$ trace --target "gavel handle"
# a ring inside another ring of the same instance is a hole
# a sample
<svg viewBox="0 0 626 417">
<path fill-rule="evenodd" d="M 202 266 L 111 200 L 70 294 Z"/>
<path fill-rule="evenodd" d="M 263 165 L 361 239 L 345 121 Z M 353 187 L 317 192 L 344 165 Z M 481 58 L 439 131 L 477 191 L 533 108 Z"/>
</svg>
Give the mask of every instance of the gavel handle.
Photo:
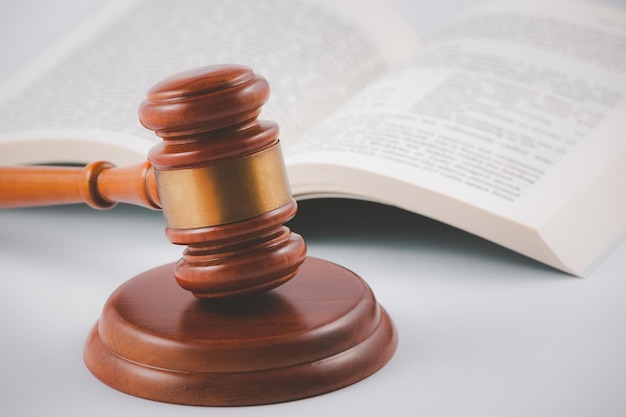
<svg viewBox="0 0 626 417">
<path fill-rule="evenodd" d="M 109 209 L 119 202 L 132 204 L 154 209 L 161 209 L 154 172 L 149 162 L 131 166 L 119 168 L 108 162 L 99 161 L 91 163 L 83 167 L 33 166 L 29 167 L 0 167 L 0 208 L 27 207 L 81 203 L 85 203 L 95 209 Z"/>
</svg>

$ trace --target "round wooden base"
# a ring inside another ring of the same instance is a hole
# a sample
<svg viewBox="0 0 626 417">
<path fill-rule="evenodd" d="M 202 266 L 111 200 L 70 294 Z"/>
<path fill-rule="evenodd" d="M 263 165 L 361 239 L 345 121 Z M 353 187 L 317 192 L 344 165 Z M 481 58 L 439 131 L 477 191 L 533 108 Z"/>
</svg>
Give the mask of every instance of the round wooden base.
<svg viewBox="0 0 626 417">
<path fill-rule="evenodd" d="M 318 395 L 350 385 L 376 372 L 390 360 L 397 346 L 397 335 L 389 316 L 377 302 L 368 286 L 355 274 L 333 263 L 308 257 L 293 280 L 269 292 L 245 298 L 221 300 L 200 300 L 178 286 L 173 276 L 173 264 L 164 265 L 134 277 L 113 293 L 105 305 L 100 319 L 90 334 L 84 352 L 85 363 L 91 372 L 104 383 L 120 391 L 140 397 L 165 402 L 193 405 L 216 406 L 237 406 L 276 403 Z"/>
</svg>

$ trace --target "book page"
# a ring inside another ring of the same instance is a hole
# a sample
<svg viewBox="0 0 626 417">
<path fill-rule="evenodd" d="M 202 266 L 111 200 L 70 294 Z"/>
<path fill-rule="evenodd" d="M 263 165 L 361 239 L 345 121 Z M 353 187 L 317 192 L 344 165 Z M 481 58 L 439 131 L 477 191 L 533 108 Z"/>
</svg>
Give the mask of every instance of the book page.
<svg viewBox="0 0 626 417">
<path fill-rule="evenodd" d="M 555 1 L 489 5 L 458 19 L 434 41 L 423 47 L 412 61 L 366 89 L 321 127 L 304 138 L 287 156 L 289 174 L 295 195 L 326 193 L 353 196 L 395 205 L 436 219 L 478 235 L 575 275 L 583 275 L 626 227 L 626 190 L 621 182 L 626 176 L 626 100 L 626 14 L 579 2 Z"/>
<path fill-rule="evenodd" d="M 133 158 L 145 158 L 146 151 L 158 138 L 141 126 L 137 119 L 137 109 L 148 88 L 163 78 L 178 72 L 205 65 L 231 63 L 246 65 L 268 79 L 273 93 L 261 116 L 277 121 L 281 127 L 281 139 L 286 144 L 343 103 L 357 91 L 414 51 L 417 42 L 415 34 L 384 1 L 373 1 L 364 6 L 352 0 L 336 1 L 254 1 L 153 0 L 149 1 L 125 1 L 114 3 L 70 35 L 67 40 L 20 76 L 7 82 L 0 90 L 0 163 L 59 162 L 79 162 L 107 158 L 117 163 L 131 162 L 121 158 L 119 150 L 129 148 Z M 384 30 L 373 23 L 372 15 L 389 24 Z M 27 142 L 37 146 L 21 146 Z"/>
<path fill-rule="evenodd" d="M 370 170 L 420 186 L 434 189 L 477 206 L 486 206 L 505 215 L 511 214 L 572 154 L 591 143 L 598 149 L 598 140 L 609 143 L 613 152 L 623 150 L 626 141 L 616 141 L 615 134 L 596 138 L 594 132 L 607 122 L 626 96 L 626 28 L 624 15 L 598 12 L 594 21 L 583 4 L 571 3 L 568 18 L 561 7 L 543 7 L 541 16 L 529 4 L 493 8 L 469 14 L 445 30 L 436 41 L 422 48 L 410 64 L 371 86 L 321 128 L 298 144 L 295 154 L 290 156 L 292 163 L 319 160 Z"/>
</svg>

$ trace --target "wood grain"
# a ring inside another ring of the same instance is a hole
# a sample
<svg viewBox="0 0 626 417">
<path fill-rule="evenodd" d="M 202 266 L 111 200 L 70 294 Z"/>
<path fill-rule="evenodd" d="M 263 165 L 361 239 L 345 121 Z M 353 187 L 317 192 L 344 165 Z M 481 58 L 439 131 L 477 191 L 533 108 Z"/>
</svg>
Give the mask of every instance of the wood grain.
<svg viewBox="0 0 626 417">
<path fill-rule="evenodd" d="M 367 284 L 352 272 L 329 262 L 309 257 L 302 265 L 296 278 L 268 293 L 227 300 L 199 300 L 176 285 L 172 278 L 174 264 L 165 265 L 135 277 L 119 288 L 106 303 L 100 320 L 90 334 L 85 351 L 85 360 L 92 373 L 107 385 L 131 395 L 165 402 L 210 406 L 235 406 L 265 404 L 294 400 L 321 394 L 350 385 L 376 372 L 390 360 L 397 346 L 397 333 L 386 312 L 376 301 Z"/>
<path fill-rule="evenodd" d="M 209 66 L 174 75 L 151 88 L 139 111 L 140 121 L 164 140 L 149 152 L 148 163 L 120 169 L 107 162 L 95 162 L 82 168 L 41 167 L 0 169 L 0 207 L 19 205 L 85 203 L 100 210 L 124 202 L 162 209 L 167 222 L 166 235 L 170 242 L 187 246 L 180 260 L 135 276 L 111 295 L 85 345 L 84 360 L 90 371 L 104 383 L 122 392 L 158 401 L 194 405 L 231 406 L 266 404 L 305 398 L 342 388 L 375 373 L 391 359 L 397 346 L 397 335 L 391 320 L 363 280 L 350 271 L 329 262 L 307 257 L 304 240 L 284 225 L 297 213 L 297 204 L 292 197 L 279 150 L 278 125 L 256 119 L 270 92 L 267 81 L 244 66 Z"/>
<path fill-rule="evenodd" d="M 98 161 L 89 164 L 84 167 L 42 166 L 0 167 L 0 208 L 7 208 L 41 206 L 85 203 L 96 209 L 108 209 L 119 203 L 128 203 L 154 209 L 160 209 L 160 203 L 155 176 L 152 167 L 148 162 L 126 167 L 116 167 L 109 162 Z"/>
<path fill-rule="evenodd" d="M 139 117 L 142 124 L 164 140 L 151 149 L 148 156 L 158 176 L 172 171 L 194 169 L 205 172 L 204 168 L 234 160 L 240 160 L 278 145 L 278 127 L 274 122 L 257 120 L 262 105 L 269 99 L 269 86 L 266 79 L 244 66 L 232 65 L 215 65 L 189 70 L 164 79 L 149 90 L 139 109 Z M 164 205 L 163 210 L 168 223 L 166 235 L 171 242 L 189 246 L 176 266 L 175 275 L 178 283 L 199 298 L 221 298 L 263 292 L 279 286 L 293 277 L 306 255 L 306 246 L 301 237 L 283 226 L 297 211 L 296 203 L 287 188 L 288 200 L 280 206 L 238 221 L 182 227 L 174 225 L 187 223 L 187 219 L 169 220 L 189 211 L 178 209 L 184 197 L 170 206 Z M 248 178 L 233 184 L 228 174 L 209 179 L 212 184 L 221 183 L 218 194 L 201 197 L 209 204 L 215 200 L 215 210 L 234 193 L 261 196 L 279 187 L 289 187 L 287 180 L 273 181 L 274 176 L 258 175 L 251 170 Z M 175 190 L 180 195 L 189 195 L 189 200 L 196 199 L 209 188 L 199 181 L 191 184 L 178 184 L 177 187 L 188 187 L 188 191 Z M 241 203 L 256 206 L 254 200 Z M 249 192 L 248 187 L 254 187 L 258 192 Z M 206 205 L 197 210 L 207 210 Z"/>
</svg>

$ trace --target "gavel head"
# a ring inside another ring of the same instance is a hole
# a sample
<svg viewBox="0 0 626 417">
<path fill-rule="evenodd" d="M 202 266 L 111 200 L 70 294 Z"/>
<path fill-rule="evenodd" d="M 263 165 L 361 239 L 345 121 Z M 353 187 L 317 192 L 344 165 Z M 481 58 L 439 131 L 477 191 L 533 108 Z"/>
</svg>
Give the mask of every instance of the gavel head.
<svg viewBox="0 0 626 417">
<path fill-rule="evenodd" d="M 278 126 L 272 122 L 256 120 L 261 108 L 270 95 L 267 81 L 244 66 L 218 65 L 190 70 L 165 79 L 150 89 L 139 110 L 140 122 L 164 140 L 150 150 L 148 157 L 155 171 L 160 200 L 167 224 L 166 235 L 171 242 L 188 246 L 174 271 L 178 284 L 200 298 L 215 298 L 237 296 L 269 290 L 292 278 L 307 254 L 303 239 L 283 225 L 296 214 L 297 206 L 291 194 L 278 139 Z"/>
</svg>

